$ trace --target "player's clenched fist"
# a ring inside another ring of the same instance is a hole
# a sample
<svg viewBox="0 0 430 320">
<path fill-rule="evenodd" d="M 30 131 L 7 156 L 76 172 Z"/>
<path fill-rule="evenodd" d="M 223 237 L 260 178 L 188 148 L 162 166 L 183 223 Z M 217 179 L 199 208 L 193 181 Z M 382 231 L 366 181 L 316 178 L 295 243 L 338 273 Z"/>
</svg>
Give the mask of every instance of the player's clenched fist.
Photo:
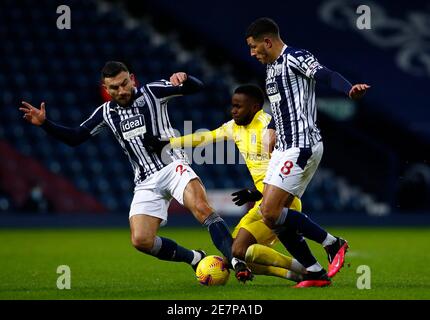
<svg viewBox="0 0 430 320">
<path fill-rule="evenodd" d="M 24 114 L 23 118 L 34 125 L 35 125 L 39 126 L 43 124 L 46 118 L 45 104 L 43 101 L 41 104 L 40 109 L 35 108 L 35 107 L 28 103 L 24 101 L 22 101 L 22 106 L 18 109 L 24 113 Z"/>
<path fill-rule="evenodd" d="M 183 72 L 176 72 L 178 73 L 174 73 L 170 78 L 170 82 L 175 86 L 181 85 L 183 83 L 187 80 L 187 74 Z"/>
</svg>

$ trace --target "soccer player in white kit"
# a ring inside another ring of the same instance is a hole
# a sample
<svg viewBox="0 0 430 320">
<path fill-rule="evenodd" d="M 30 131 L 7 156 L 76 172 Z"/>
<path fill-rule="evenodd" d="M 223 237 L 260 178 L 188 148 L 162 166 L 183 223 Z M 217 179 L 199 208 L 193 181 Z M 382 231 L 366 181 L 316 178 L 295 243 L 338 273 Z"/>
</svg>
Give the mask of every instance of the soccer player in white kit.
<svg viewBox="0 0 430 320">
<path fill-rule="evenodd" d="M 277 24 L 270 18 L 259 18 L 248 27 L 245 38 L 250 49 L 250 54 L 266 66 L 266 92 L 270 101 L 272 112 L 272 120 L 275 124 L 276 132 L 276 144 L 264 182 L 265 185 L 261 210 L 265 223 L 274 230 L 280 240 L 288 250 L 307 270 L 303 280 L 297 287 L 326 286 L 330 284 L 331 279 L 343 265 L 348 244 L 344 239 L 331 235 L 311 220 L 304 214 L 288 208 L 295 197 L 301 197 L 319 165 L 323 151 L 322 139 L 316 123 L 315 82 L 320 81 L 354 99 L 361 98 L 369 87 L 367 84 L 357 84 L 353 86 L 338 73 L 330 70 L 324 66 L 308 51 L 288 46 L 282 41 Z M 303 236 L 323 245 L 328 255 L 329 262 L 328 273 L 317 261 L 310 251 Z"/>
<path fill-rule="evenodd" d="M 252 279 L 252 273 L 244 262 L 232 256 L 232 238 L 226 223 L 209 205 L 203 184 L 189 165 L 186 156 L 181 149 L 171 149 L 163 157 L 158 151 L 153 149 L 150 142 L 156 139 L 167 139 L 175 135 L 170 122 L 167 110 L 167 103 L 171 98 L 200 91 L 203 87 L 203 83 L 197 79 L 182 72 L 175 73 L 170 77 L 170 81 L 162 80 L 151 82 L 136 89 L 134 75 L 129 73 L 128 69 L 122 62 L 108 61 L 102 69 L 102 82 L 112 99 L 98 107 L 81 125 L 75 128 L 63 127 L 47 119 L 44 102 L 39 109 L 24 101 L 20 109 L 24 114 L 24 119 L 34 125 L 42 127 L 48 134 L 71 146 L 79 145 L 106 128 L 111 131 L 123 149 L 134 171 L 135 190 L 129 213 L 129 218 L 132 244 L 137 250 L 156 257 L 162 260 L 186 262 L 196 269 L 198 263 L 206 254 L 200 250 L 190 250 L 181 246 L 174 241 L 157 235 L 159 227 L 167 222 L 167 212 L 170 202 L 173 198 L 190 210 L 198 221 L 207 227 L 215 246 L 221 251 L 235 271 L 237 279 L 244 282 Z"/>
</svg>

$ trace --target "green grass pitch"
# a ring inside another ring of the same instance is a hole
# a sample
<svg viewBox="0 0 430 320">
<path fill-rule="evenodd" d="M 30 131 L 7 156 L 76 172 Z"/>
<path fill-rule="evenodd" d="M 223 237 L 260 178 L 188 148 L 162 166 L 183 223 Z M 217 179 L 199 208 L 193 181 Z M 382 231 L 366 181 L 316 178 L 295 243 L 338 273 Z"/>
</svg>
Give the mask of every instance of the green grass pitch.
<svg viewBox="0 0 430 320">
<path fill-rule="evenodd" d="M 430 279 L 429 228 L 328 228 L 332 233 L 343 236 L 349 241 L 351 248 L 347 256 L 347 262 L 350 266 L 345 266 L 333 280 L 332 286 L 324 288 L 293 289 L 292 282 L 274 277 L 258 276 L 251 282 L 242 285 L 231 275 L 228 283 L 222 287 L 204 287 L 197 282 L 191 268 L 185 264 L 160 261 L 152 257 L 140 253 L 131 246 L 128 229 L 20 229 L 0 230 L 0 299 L 160 299 L 164 300 L 185 299 L 233 299 L 260 300 L 323 299 L 430 299 Z M 210 241 L 209 234 L 202 228 L 180 228 L 169 227 L 161 229 L 161 235 L 175 239 L 178 243 L 190 248 L 202 248 L 210 254 L 219 254 Z M 57 269 L 58 265 L 68 265 L 71 270 L 71 290 L 57 290 Z M 357 289 L 358 274 L 356 269 L 361 265 L 370 266 L 371 276 L 371 289 Z M 325 267 L 327 262 L 324 250 L 318 245 L 310 242 L 311 247 L 319 260 Z"/>
</svg>

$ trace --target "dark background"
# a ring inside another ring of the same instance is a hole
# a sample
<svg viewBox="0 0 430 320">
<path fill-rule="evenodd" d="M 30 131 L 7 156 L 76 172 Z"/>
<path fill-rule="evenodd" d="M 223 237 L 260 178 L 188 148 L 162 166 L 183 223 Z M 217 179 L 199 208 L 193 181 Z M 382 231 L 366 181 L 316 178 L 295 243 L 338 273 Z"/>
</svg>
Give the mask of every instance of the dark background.
<svg viewBox="0 0 430 320">
<path fill-rule="evenodd" d="M 318 212 L 328 216 L 340 213 L 345 217 L 394 216 L 427 216 L 430 208 L 430 177 L 429 158 L 430 136 L 430 106 L 426 95 L 430 86 L 430 5 L 423 0 L 399 4 L 387 1 L 272 1 L 268 4 L 252 1 L 218 1 L 211 3 L 191 0 L 175 3 L 166 0 L 148 1 L 38 1 L 6 1 L 0 3 L 1 62 L 0 80 L 2 116 L 0 120 L 0 154 L 2 162 L 0 180 L 0 221 L 36 214 L 57 217 L 65 212 L 67 217 L 82 213 L 97 213 L 126 220 L 133 190 L 131 167 L 110 133 L 105 133 L 76 148 L 65 146 L 46 135 L 43 131 L 24 122 L 18 110 L 21 100 L 28 100 L 37 106 L 45 100 L 49 118 L 64 125 L 77 126 L 103 101 L 100 90 L 99 72 L 106 60 L 123 60 L 128 64 L 141 84 L 162 78 L 168 79 L 171 73 L 181 70 L 197 76 L 205 82 L 207 88 L 201 94 L 172 101 L 169 108 L 171 120 L 180 132 L 184 134 L 184 120 L 193 120 L 193 130 L 200 128 L 214 129 L 229 120 L 229 101 L 235 85 L 251 82 L 264 86 L 264 67 L 250 57 L 244 36 L 247 26 L 255 19 L 262 16 L 272 17 L 279 24 L 283 40 L 289 45 L 309 50 L 326 66 L 340 73 L 353 83 L 369 83 L 372 87 L 363 100 L 353 104 L 348 98 L 319 85 L 316 94 L 322 101 L 318 117 L 324 140 L 325 153 L 319 170 L 303 198 L 305 212 Z M 220 165 L 192 165 L 209 190 L 233 190 L 253 186 L 244 164 Z M 371 30 L 359 30 L 356 26 L 357 6 L 367 4 L 371 10 Z M 57 6 L 67 4 L 71 10 L 71 30 L 56 29 Z M 185 211 L 174 203 L 171 209 L 172 215 L 182 216 Z M 352 112 L 342 118 L 342 107 Z"/>
</svg>

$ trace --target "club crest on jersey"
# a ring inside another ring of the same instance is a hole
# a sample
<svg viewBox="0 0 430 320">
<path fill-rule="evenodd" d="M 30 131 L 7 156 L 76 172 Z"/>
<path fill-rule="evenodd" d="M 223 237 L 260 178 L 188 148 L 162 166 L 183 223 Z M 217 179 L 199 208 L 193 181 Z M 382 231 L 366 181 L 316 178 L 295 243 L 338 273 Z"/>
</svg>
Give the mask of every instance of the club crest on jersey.
<svg viewBox="0 0 430 320">
<path fill-rule="evenodd" d="M 142 96 L 138 98 L 135 101 L 135 105 L 138 107 L 142 107 L 144 106 L 146 102 L 144 97 Z"/>
<path fill-rule="evenodd" d="M 120 126 L 123 136 L 124 140 L 131 140 L 131 139 L 144 134 L 147 131 L 143 115 L 136 115 L 138 116 L 131 117 L 120 122 Z"/>
</svg>

